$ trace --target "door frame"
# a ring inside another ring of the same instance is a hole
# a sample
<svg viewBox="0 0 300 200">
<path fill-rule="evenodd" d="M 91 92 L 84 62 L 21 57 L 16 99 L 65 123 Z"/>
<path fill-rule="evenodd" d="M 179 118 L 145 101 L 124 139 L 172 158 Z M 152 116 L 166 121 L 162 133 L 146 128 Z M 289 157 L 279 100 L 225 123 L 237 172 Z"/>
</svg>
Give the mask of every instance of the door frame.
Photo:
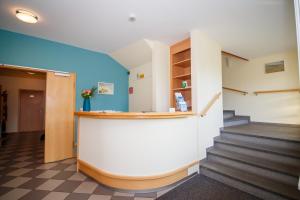
<svg viewBox="0 0 300 200">
<path fill-rule="evenodd" d="M 18 130 L 19 134 L 21 132 L 20 128 L 21 120 L 21 92 L 24 91 L 25 91 L 42 92 L 43 98 L 43 102 L 44 104 L 43 103 L 44 117 L 44 129 L 43 129 L 45 132 L 45 125 L 46 117 L 45 119 L 46 104 L 46 100 L 45 91 L 41 90 L 29 89 L 19 89 L 18 96 Z M 46 89 L 46 84 L 45 87 Z"/>
<path fill-rule="evenodd" d="M 47 74 L 48 72 L 52 72 L 60 74 L 74 74 L 75 78 L 74 83 L 74 102 L 73 113 L 75 113 L 76 109 L 76 88 L 77 74 L 74 72 L 70 72 L 51 70 L 38 68 L 22 66 L 13 65 L 0 63 L 0 69 L 11 69 L 23 71 L 28 72 L 46 73 L 46 80 L 47 78 Z M 75 118 L 74 116 L 73 125 L 73 149 L 74 151 L 75 143 Z M 45 104 L 45 111 L 46 109 L 47 104 L 46 100 L 47 84 L 47 79 L 46 81 L 46 88 L 44 92 Z M 76 156 L 75 155 L 75 153 L 73 150 L 73 154 L 72 157 Z M 45 116 L 45 127 L 46 125 L 46 120 L 47 120 Z M 46 136 L 45 138 L 46 141 Z M 46 135 L 46 133 L 44 134 Z M 44 154 L 45 156 L 45 153 Z"/>
</svg>

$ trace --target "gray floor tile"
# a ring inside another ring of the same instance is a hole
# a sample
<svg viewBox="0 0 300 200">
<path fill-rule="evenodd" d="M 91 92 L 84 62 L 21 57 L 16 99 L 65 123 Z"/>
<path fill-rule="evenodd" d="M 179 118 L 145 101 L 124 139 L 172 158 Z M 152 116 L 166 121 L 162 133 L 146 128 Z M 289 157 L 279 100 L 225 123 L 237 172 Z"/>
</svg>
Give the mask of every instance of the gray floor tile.
<svg viewBox="0 0 300 200">
<path fill-rule="evenodd" d="M 47 179 L 43 179 L 33 178 L 32 179 L 25 183 L 19 186 L 20 188 L 31 189 L 33 190 L 34 189 L 38 187 L 47 181 Z"/>
<path fill-rule="evenodd" d="M 30 172 L 28 171 L 32 171 L 32 169 L 21 168 L 16 170 L 15 170 L 7 174 L 7 176 L 20 176 L 24 174 Z"/>
<path fill-rule="evenodd" d="M 73 173 L 75 172 L 70 171 L 62 171 L 60 172 L 56 175 L 53 177 L 51 178 L 54 179 L 62 180 L 66 180 L 75 174 Z"/>
<path fill-rule="evenodd" d="M 51 192 L 41 200 L 64 200 L 69 194 L 70 193 L 58 192 Z"/>
<path fill-rule="evenodd" d="M 134 200 L 154 200 L 155 198 L 139 197 L 135 197 Z"/>
<path fill-rule="evenodd" d="M 44 191 L 34 190 L 30 192 L 25 195 L 21 198 L 19 199 L 22 200 L 40 200 L 45 197 L 45 196 L 49 194 L 49 191 Z"/>
<path fill-rule="evenodd" d="M 48 180 L 44 183 L 36 188 L 38 190 L 45 190 L 52 191 L 64 182 L 64 180 L 55 180 L 52 179 Z"/>
<path fill-rule="evenodd" d="M 45 172 L 47 171 L 45 170 L 44 170 L 37 169 L 33 170 L 29 172 L 22 175 L 24 177 L 35 177 L 40 175 Z"/>
<path fill-rule="evenodd" d="M 87 178 L 85 175 L 79 172 L 80 173 L 75 173 L 75 174 L 68 178 L 68 180 L 81 181 L 85 181 Z"/>
<path fill-rule="evenodd" d="M 0 200 L 17 200 L 19 199 L 31 191 L 32 190 L 26 189 L 16 188 L 12 190 L 5 194 L 0 197 Z"/>
<path fill-rule="evenodd" d="M 94 194 L 90 196 L 88 200 L 110 200 L 112 196 L 108 195 L 94 195 Z"/>
<path fill-rule="evenodd" d="M 37 167 L 37 169 L 50 169 L 56 166 L 58 163 L 50 163 L 46 164 L 42 164 L 41 166 Z"/>
<path fill-rule="evenodd" d="M 121 196 L 130 197 L 134 197 L 134 193 L 130 193 L 122 192 L 115 191 L 117 192 L 114 192 L 113 196 Z"/>
<path fill-rule="evenodd" d="M 73 164 L 68 167 L 63 170 L 67 171 L 76 171 L 77 169 L 77 168 L 76 164 Z"/>
<path fill-rule="evenodd" d="M 0 196 L 1 196 L 10 191 L 11 190 L 15 189 L 13 188 L 4 187 L 0 186 Z"/>
<path fill-rule="evenodd" d="M 134 200 L 134 197 L 130 197 L 118 196 L 112 196 L 111 200 Z"/>
<path fill-rule="evenodd" d="M 77 162 L 78 161 L 74 158 L 70 158 L 72 159 L 68 159 L 61 162 L 61 163 L 66 164 L 73 164 Z"/>
<path fill-rule="evenodd" d="M 32 162 L 22 161 L 23 162 L 19 162 L 13 165 L 10 166 L 12 167 L 19 168 L 23 168 L 31 164 L 32 164 Z"/>
<path fill-rule="evenodd" d="M 98 185 L 97 183 L 93 182 L 84 182 L 80 184 L 74 191 L 74 193 L 85 193 L 92 194 L 94 190 L 95 190 Z"/>
<path fill-rule="evenodd" d="M 49 179 L 53 177 L 59 173 L 59 171 L 53 170 L 48 170 L 44 172 L 37 176 L 35 177 L 38 178 L 44 178 Z"/>
<path fill-rule="evenodd" d="M 108 188 L 98 184 L 97 188 L 94 190 L 93 194 L 100 195 L 110 195 L 112 196 L 114 192 L 112 189 Z"/>
<path fill-rule="evenodd" d="M 60 170 L 60 171 L 65 169 L 66 168 L 70 166 L 70 164 L 63 164 L 59 163 L 59 164 L 52 168 L 50 169 L 55 170 Z"/>
<path fill-rule="evenodd" d="M 1 186 L 7 187 L 11 187 L 15 188 L 29 181 L 31 178 L 27 177 L 16 177 L 15 179 L 11 180 Z"/>
<path fill-rule="evenodd" d="M 65 181 L 64 183 L 57 187 L 54 191 L 61 192 L 67 192 L 71 193 L 83 182 L 77 181 Z"/>
<path fill-rule="evenodd" d="M 71 194 L 67 196 L 65 200 L 88 200 L 90 196 L 90 194 L 83 194 L 75 193 L 71 193 Z"/>
</svg>

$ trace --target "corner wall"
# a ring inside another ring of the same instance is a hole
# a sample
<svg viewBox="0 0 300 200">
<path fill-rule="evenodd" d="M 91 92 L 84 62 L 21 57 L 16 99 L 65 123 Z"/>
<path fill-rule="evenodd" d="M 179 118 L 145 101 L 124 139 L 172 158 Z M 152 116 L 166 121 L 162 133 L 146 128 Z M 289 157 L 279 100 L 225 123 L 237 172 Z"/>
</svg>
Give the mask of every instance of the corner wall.
<svg viewBox="0 0 300 200">
<path fill-rule="evenodd" d="M 219 44 L 199 31 L 195 30 L 191 32 L 191 46 L 192 83 L 192 90 L 193 94 L 192 99 L 193 112 L 200 113 L 207 105 L 216 94 L 222 91 L 222 73 L 221 52 L 221 48 Z M 220 128 L 223 127 L 223 112 L 222 97 L 220 97 L 208 112 L 206 116 L 198 118 L 198 123 L 199 147 L 198 145 L 199 158 L 200 160 L 206 157 L 206 148 L 207 148 L 213 145 L 213 137 L 220 135 Z"/>
<path fill-rule="evenodd" d="M 252 92 L 262 90 L 274 90 L 299 88 L 299 80 L 297 52 L 295 51 L 290 51 L 271 55 L 263 57 L 252 59 L 247 62 L 229 58 L 229 67 L 223 60 L 223 86 L 243 90 L 249 92 L 249 94 L 245 96 L 239 94 L 224 90 L 224 109 L 235 110 L 238 115 L 250 115 L 252 121 L 277 123 L 296 124 L 300 124 L 300 92 L 284 93 L 261 94 L 257 96 Z M 266 63 L 280 61 L 284 59 L 285 65 L 285 71 L 267 74 L 264 71 L 264 67 Z"/>
</svg>

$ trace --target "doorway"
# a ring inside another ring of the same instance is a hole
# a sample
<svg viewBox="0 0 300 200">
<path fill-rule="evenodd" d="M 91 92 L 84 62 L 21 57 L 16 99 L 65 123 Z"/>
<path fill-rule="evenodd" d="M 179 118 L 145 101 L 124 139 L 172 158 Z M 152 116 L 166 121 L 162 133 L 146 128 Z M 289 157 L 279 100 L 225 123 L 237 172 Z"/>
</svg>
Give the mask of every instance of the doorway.
<svg viewBox="0 0 300 200">
<path fill-rule="evenodd" d="M 14 129 L 16 131 L 7 131 L 6 135 L 20 137 L 32 135 L 36 138 L 43 134 L 41 138 L 45 140 L 43 143 L 44 149 L 44 161 L 45 163 L 58 161 L 74 157 L 74 120 L 76 89 L 76 83 L 75 85 L 76 76 L 74 73 L 62 72 L 58 72 L 40 69 L 25 67 L 5 65 L 0 65 L 0 85 L 5 86 L 8 93 L 8 108 L 10 105 L 8 116 L 8 122 L 10 130 Z M 28 142 L 32 141 L 27 136 Z M 35 79 L 30 82 L 29 79 Z"/>
<path fill-rule="evenodd" d="M 26 90 L 23 89 L 19 90 L 19 133 L 30 132 L 39 132 L 44 131 L 45 127 L 45 122 L 44 124 L 45 116 L 45 98 L 44 91 L 32 90 Z"/>
</svg>

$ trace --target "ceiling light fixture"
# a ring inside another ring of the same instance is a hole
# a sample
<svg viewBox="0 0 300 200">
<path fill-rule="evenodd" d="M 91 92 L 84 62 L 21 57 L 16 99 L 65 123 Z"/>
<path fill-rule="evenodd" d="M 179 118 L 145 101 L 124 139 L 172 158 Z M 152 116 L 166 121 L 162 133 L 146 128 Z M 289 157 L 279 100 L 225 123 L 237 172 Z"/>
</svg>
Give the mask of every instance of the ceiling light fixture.
<svg viewBox="0 0 300 200">
<path fill-rule="evenodd" d="M 136 20 L 136 15 L 133 13 L 132 13 L 129 15 L 129 19 L 127 19 L 131 22 L 135 22 Z"/>
<path fill-rule="evenodd" d="M 27 23 L 37 23 L 38 19 L 38 17 L 32 13 L 28 11 L 20 9 L 19 9 L 17 10 L 16 11 L 16 17 L 20 20 Z"/>
</svg>

